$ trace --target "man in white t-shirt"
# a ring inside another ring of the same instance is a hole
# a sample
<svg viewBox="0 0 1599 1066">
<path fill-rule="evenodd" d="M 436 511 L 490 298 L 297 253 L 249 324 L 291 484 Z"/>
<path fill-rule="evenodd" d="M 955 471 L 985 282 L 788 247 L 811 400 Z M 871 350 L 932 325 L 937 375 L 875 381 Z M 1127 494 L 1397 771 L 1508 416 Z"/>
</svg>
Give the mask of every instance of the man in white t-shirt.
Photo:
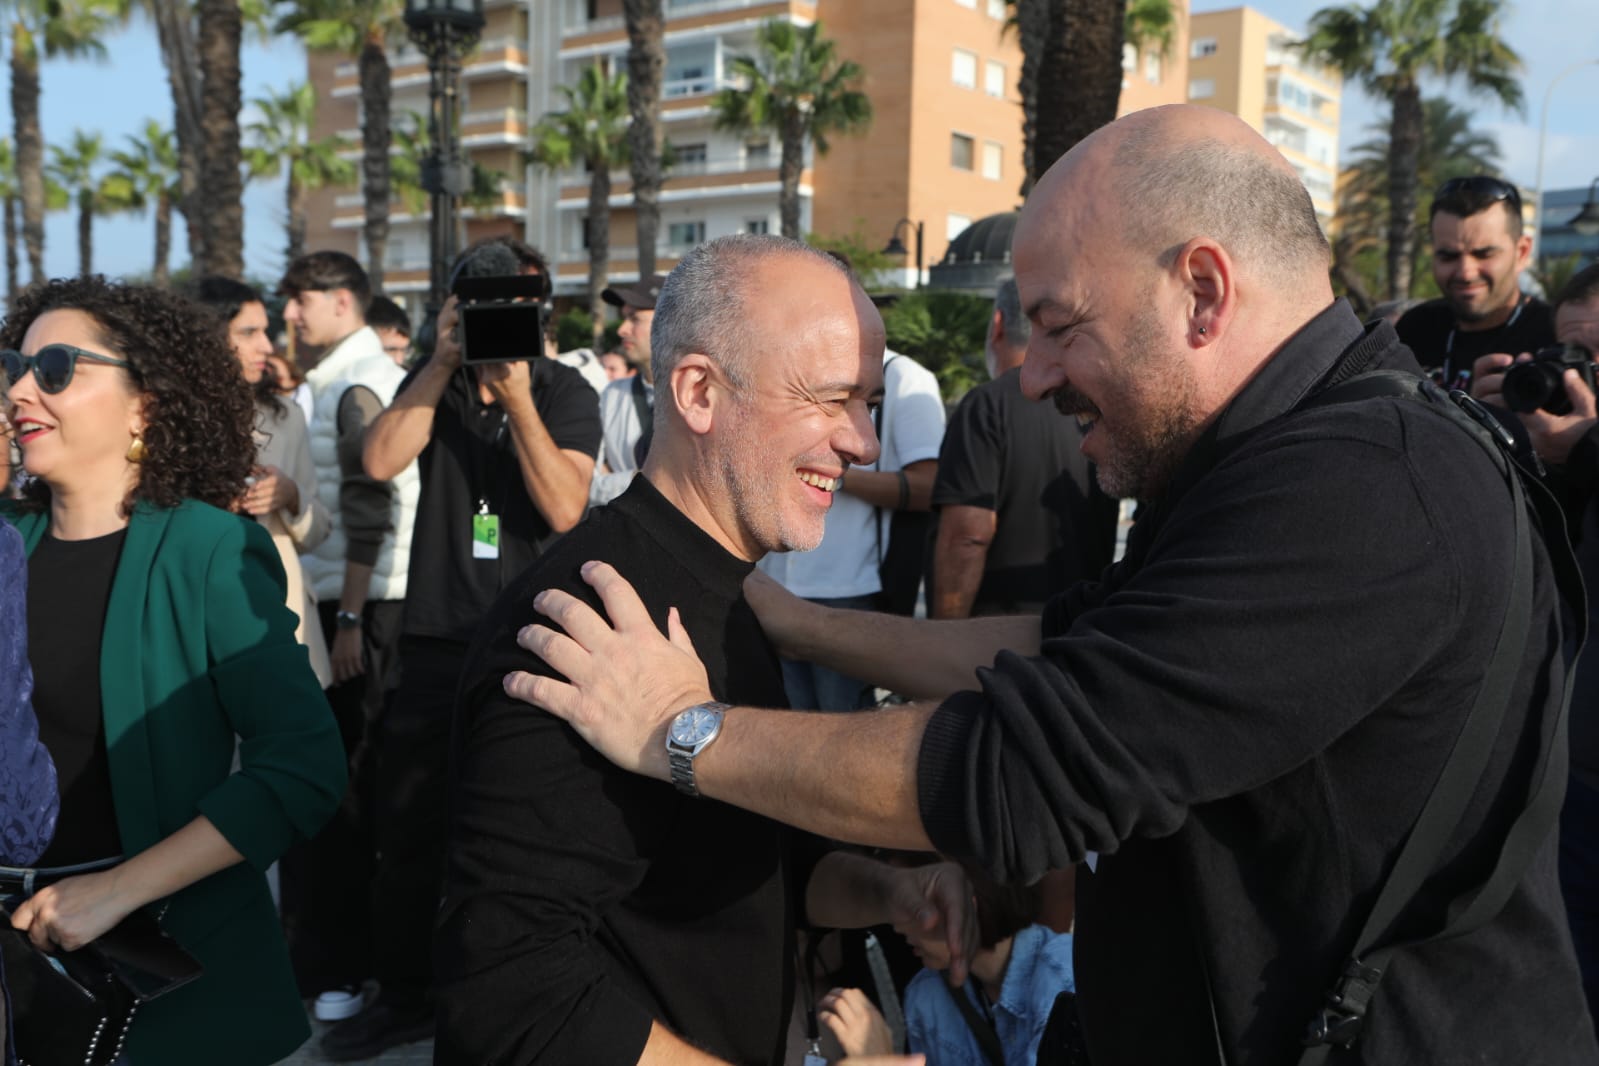
<svg viewBox="0 0 1599 1066">
<path fill-rule="evenodd" d="M 828 513 L 822 545 L 810 552 L 770 553 L 758 563 L 761 569 L 798 596 L 828 605 L 869 609 L 881 588 L 879 565 L 889 545 L 891 523 L 894 511 L 929 511 L 946 415 L 935 375 L 913 359 L 887 350 L 884 357 L 885 395 L 878 422 L 882 450 L 877 464 L 850 467 Z M 784 681 L 791 706 L 851 711 L 865 704 L 864 683 L 813 664 L 783 660 Z"/>
</svg>

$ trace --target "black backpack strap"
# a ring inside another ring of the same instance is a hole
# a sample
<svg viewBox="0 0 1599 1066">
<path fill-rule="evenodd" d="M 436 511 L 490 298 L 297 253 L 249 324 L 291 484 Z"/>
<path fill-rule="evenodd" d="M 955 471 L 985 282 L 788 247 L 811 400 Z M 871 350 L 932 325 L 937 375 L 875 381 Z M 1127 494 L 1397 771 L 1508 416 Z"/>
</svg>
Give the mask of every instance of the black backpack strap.
<svg viewBox="0 0 1599 1066">
<path fill-rule="evenodd" d="M 963 988 L 954 988 L 940 975 L 939 982 L 950 996 L 976 1040 L 985 1058 L 991 1066 L 1005 1066 L 1003 1051 L 996 1029 L 989 1020 L 979 1015 Z M 985 994 L 979 988 L 978 995 Z"/>
<path fill-rule="evenodd" d="M 1436 387 L 1404 374 L 1373 372 L 1326 391 L 1303 407 L 1315 407 L 1384 395 L 1403 396 L 1423 401 L 1472 432 L 1504 477 L 1512 497 L 1515 546 L 1511 595 L 1483 682 L 1452 749 L 1323 1006 L 1309 1026 L 1299 1066 L 1316 1066 L 1326 1060 L 1333 1046 L 1350 1047 L 1361 1033 L 1369 1004 L 1394 957 L 1424 944 L 1462 936 L 1482 926 L 1501 910 L 1556 821 L 1565 784 L 1553 771 L 1564 735 L 1575 649 L 1568 648 L 1566 689 L 1558 711 L 1541 732 L 1539 757 L 1526 803 L 1507 834 L 1489 878 L 1451 901 L 1442 930 L 1407 942 L 1381 943 L 1438 863 L 1443 849 L 1459 824 L 1490 757 L 1502 725 L 1529 636 L 1534 575 L 1530 496 L 1534 500 L 1562 592 L 1575 591 L 1575 609 L 1582 611 L 1580 586 L 1568 585 L 1576 569 L 1560 523 L 1549 521 L 1553 499 L 1511 459 L 1509 435 L 1484 408 L 1459 391 L 1446 398 Z"/>
</svg>

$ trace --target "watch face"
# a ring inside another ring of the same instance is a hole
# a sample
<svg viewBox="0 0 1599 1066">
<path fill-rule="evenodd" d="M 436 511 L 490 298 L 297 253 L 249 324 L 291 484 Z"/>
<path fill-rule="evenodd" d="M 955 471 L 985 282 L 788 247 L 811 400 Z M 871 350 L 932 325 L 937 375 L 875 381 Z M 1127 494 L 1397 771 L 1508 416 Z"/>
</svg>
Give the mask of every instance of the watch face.
<svg viewBox="0 0 1599 1066">
<path fill-rule="evenodd" d="M 714 733 L 720 721 L 720 716 L 717 712 L 701 707 L 696 707 L 683 712 L 673 722 L 670 728 L 671 738 L 677 744 L 689 747 L 699 744 Z"/>
</svg>

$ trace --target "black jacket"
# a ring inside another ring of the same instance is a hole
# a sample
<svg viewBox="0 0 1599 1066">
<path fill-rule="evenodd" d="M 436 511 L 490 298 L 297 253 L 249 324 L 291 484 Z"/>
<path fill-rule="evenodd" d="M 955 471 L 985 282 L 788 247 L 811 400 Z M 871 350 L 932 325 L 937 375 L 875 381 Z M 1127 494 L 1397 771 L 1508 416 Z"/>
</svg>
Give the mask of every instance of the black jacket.
<svg viewBox="0 0 1599 1066">
<path fill-rule="evenodd" d="M 953 696 L 930 721 L 919 760 L 922 817 L 937 847 L 1014 879 L 1100 855 L 1096 872 L 1080 879 L 1077 969 L 1084 1028 L 1096 1066 L 1215 1061 L 1208 982 L 1229 1064 L 1288 1064 L 1452 746 L 1484 672 L 1508 597 L 1514 541 L 1508 489 L 1480 446 L 1456 426 L 1413 400 L 1382 398 L 1295 411 L 1313 393 L 1366 369 L 1419 369 L 1386 324 L 1365 331 L 1342 302 L 1315 318 L 1277 353 L 1201 437 L 1163 498 L 1139 516 L 1124 559 L 1099 584 L 1078 586 L 1046 609 L 1041 657 L 1004 656 L 978 675 L 983 691 Z M 1498 918 L 1470 936 L 1405 956 L 1388 971 L 1354 1053 L 1335 1052 L 1334 1063 L 1595 1062 L 1596 1052 L 1557 891 L 1552 837 Z M 1526 793 L 1542 725 L 1557 711 L 1564 666 L 1559 598 L 1542 544 L 1537 544 L 1532 637 L 1497 746 L 1441 868 L 1394 932 L 1420 936 L 1439 925 L 1442 904 L 1483 879 Z"/>
</svg>

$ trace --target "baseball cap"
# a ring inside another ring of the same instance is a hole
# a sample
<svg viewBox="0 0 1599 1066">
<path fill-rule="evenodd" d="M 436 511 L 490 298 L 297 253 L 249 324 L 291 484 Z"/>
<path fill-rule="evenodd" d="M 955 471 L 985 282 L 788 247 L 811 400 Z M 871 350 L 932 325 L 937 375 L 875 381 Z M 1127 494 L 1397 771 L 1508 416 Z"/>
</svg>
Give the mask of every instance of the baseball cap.
<svg viewBox="0 0 1599 1066">
<path fill-rule="evenodd" d="M 632 284 L 608 287 L 600 294 L 605 302 L 619 308 L 628 307 L 653 310 L 665 279 L 664 274 L 655 274 Z"/>
</svg>

